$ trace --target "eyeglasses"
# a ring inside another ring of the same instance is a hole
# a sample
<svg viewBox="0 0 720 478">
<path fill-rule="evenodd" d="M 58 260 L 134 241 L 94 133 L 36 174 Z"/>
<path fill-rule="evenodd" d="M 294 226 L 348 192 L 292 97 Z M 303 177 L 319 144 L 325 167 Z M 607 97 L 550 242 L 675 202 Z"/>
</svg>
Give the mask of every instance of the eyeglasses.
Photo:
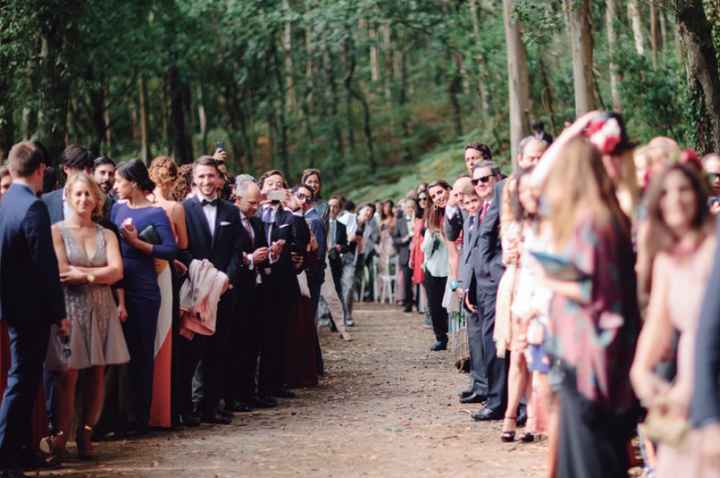
<svg viewBox="0 0 720 478">
<path fill-rule="evenodd" d="M 477 186 L 479 182 L 484 184 L 488 183 L 493 176 L 491 175 L 481 177 L 470 180 L 473 186 Z"/>
<path fill-rule="evenodd" d="M 707 177 L 710 182 L 713 183 L 717 181 L 720 181 L 720 173 L 707 173 Z"/>
</svg>

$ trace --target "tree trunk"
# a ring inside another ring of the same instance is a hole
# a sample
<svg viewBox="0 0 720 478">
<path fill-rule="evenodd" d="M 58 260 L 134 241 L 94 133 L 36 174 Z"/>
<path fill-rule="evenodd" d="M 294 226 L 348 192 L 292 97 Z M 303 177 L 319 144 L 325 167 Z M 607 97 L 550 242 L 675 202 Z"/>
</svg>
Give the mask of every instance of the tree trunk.
<svg viewBox="0 0 720 478">
<path fill-rule="evenodd" d="M 366 144 L 368 151 L 368 162 L 371 172 L 375 172 L 377 167 L 374 148 L 374 141 L 372 133 L 370 110 L 368 102 L 364 94 L 353 88 L 353 77 L 356 66 L 356 57 L 352 38 L 349 34 L 346 42 L 348 65 L 347 63 L 348 70 L 345 79 L 345 86 L 350 98 L 354 98 L 360 103 L 363 113 L 363 132 L 366 140 Z M 351 102 L 348 102 L 348 109 L 351 109 Z"/>
<path fill-rule="evenodd" d="M 283 39 L 284 59 L 287 93 L 287 97 L 285 101 L 288 113 L 295 110 L 296 100 L 294 79 L 293 75 L 294 71 L 293 67 L 292 48 L 292 25 L 289 17 L 291 13 L 290 5 L 288 0 L 283 0 L 282 7 L 286 17 L 283 33 Z"/>
<path fill-rule="evenodd" d="M 702 154 L 717 150 L 720 148 L 720 118 L 717 113 L 720 109 L 720 79 L 718 75 L 718 65 L 715 48 L 713 42 L 711 26 L 706 16 L 702 0 L 676 0 L 677 16 L 680 34 L 685 49 L 688 68 L 690 88 L 702 96 L 701 109 L 697 117 L 698 141 L 697 148 Z"/>
<path fill-rule="evenodd" d="M 178 164 L 187 164 L 192 163 L 193 159 L 192 154 L 192 148 L 190 144 L 185 120 L 184 89 L 180 75 L 179 69 L 173 60 L 168 71 L 168 88 L 169 86 L 172 132 L 172 140 L 174 156 Z"/>
<path fill-rule="evenodd" d="M 636 51 L 639 55 L 644 56 L 645 50 L 645 45 L 640 8 L 637 0 L 628 0 L 627 4 L 628 12 L 628 18 L 630 21 L 632 29 L 635 47 Z"/>
<path fill-rule="evenodd" d="M 511 154 L 514 159 L 518 153 L 518 146 L 521 139 L 527 135 L 529 130 L 529 122 L 528 118 L 530 106 L 529 85 L 529 79 L 526 49 L 522 39 L 521 25 L 513 17 L 513 0 L 503 0 L 503 7 L 504 25 L 507 50 L 507 58 L 511 144 Z"/>
<path fill-rule="evenodd" d="M 380 81 L 379 54 L 377 31 L 373 23 L 368 22 L 368 35 L 370 46 L 370 57 L 371 77 L 371 81 L 374 83 Z"/>
<path fill-rule="evenodd" d="M 650 33 L 651 57 L 653 69 L 657 69 L 658 53 L 662 46 L 662 39 L 658 11 L 657 0 L 649 0 L 650 8 Z"/>
<path fill-rule="evenodd" d="M 406 56 L 403 50 L 398 51 L 399 59 L 399 65 L 400 87 L 398 97 L 398 101 L 401 118 L 401 127 L 405 146 L 404 147 L 404 160 L 409 162 L 413 160 L 413 155 L 411 147 L 411 132 L 408 117 L 408 113 L 406 110 L 408 81 Z"/>
<path fill-rule="evenodd" d="M 48 152 L 51 163 L 56 164 L 65 146 L 65 140 L 67 128 L 68 100 L 70 96 L 70 86 L 71 76 L 65 52 L 76 33 L 76 23 L 68 20 L 75 15 L 80 15 L 80 8 L 73 4 L 59 13 L 54 13 L 50 18 L 40 19 L 41 31 L 40 30 L 41 46 L 38 77 L 39 87 L 37 91 L 38 103 L 38 128 L 35 137 L 44 144 Z"/>
<path fill-rule="evenodd" d="M 385 99 L 387 104 L 390 105 L 392 101 L 392 83 L 395 78 L 393 65 L 394 53 L 392 42 L 392 31 L 390 21 L 388 20 L 383 22 L 382 30 L 383 36 L 383 57 L 384 61 L 383 68 L 383 82 Z"/>
<path fill-rule="evenodd" d="M 576 115 L 580 115 L 596 108 L 595 93 L 593 77 L 593 50 L 591 26 L 589 21 L 590 1 L 586 0 L 565 0 L 568 13 L 570 32 L 572 39 L 571 43 L 574 85 Z"/>
<path fill-rule="evenodd" d="M 198 99 L 197 103 L 197 107 L 198 119 L 201 136 L 201 147 L 202 151 L 209 151 L 208 146 L 208 138 L 207 117 L 205 109 L 204 97 L 203 88 L 202 84 L 199 84 L 197 90 Z"/>
<path fill-rule="evenodd" d="M 4 161 L 15 141 L 15 131 L 13 117 L 13 102 L 7 100 L 0 103 L 0 162 Z M 5 75 L 0 78 L 0 97 L 10 99 L 10 77 Z"/>
<path fill-rule="evenodd" d="M 340 100 L 334 66 L 334 59 L 327 46 L 323 56 L 323 64 L 329 88 L 329 102 L 330 115 L 332 119 L 332 129 L 334 141 L 334 153 L 340 158 L 344 156 L 345 152 L 344 143 L 342 133 L 340 126 L 339 113 L 338 107 Z"/>
<path fill-rule="evenodd" d="M 276 128 L 276 142 L 281 163 L 280 169 L 287 175 L 291 174 L 290 168 L 289 149 L 289 131 L 287 120 L 287 112 L 289 108 L 286 102 L 290 97 L 283 94 L 284 91 L 290 91 L 291 76 L 287 76 L 283 79 L 283 71 L 282 66 L 275 43 L 273 41 L 271 56 L 273 63 L 271 67 L 275 74 L 276 85 L 278 94 L 276 95 L 279 105 L 274 121 Z"/>
<path fill-rule="evenodd" d="M 450 81 L 448 85 L 448 91 L 453 112 L 453 121 L 456 137 L 459 138 L 463 135 L 462 114 L 462 107 L 459 99 L 459 95 L 462 91 L 462 56 L 458 53 L 451 54 L 449 50 L 447 54 L 452 56 L 454 65 L 454 70 L 450 77 Z"/>
<path fill-rule="evenodd" d="M 612 109 L 617 112 L 622 112 L 622 107 L 620 92 L 620 76 L 617 65 L 613 61 L 616 54 L 617 34 L 615 27 L 615 20 L 617 17 L 616 0 L 606 0 L 606 25 L 608 45 L 608 52 L 610 60 L 609 66 L 610 72 L 610 82 Z"/>
<path fill-rule="evenodd" d="M 138 80 L 138 102 L 140 130 L 140 158 L 148 165 L 151 159 L 151 154 L 149 132 L 149 126 L 147 102 L 147 86 L 144 78 L 141 76 Z"/>
<path fill-rule="evenodd" d="M 351 66 L 355 64 L 354 56 L 355 54 L 350 37 L 347 37 L 344 43 L 344 61 L 346 68 L 346 75 L 344 79 L 344 84 L 346 93 L 345 98 L 346 116 L 347 124 L 348 146 L 351 153 L 355 150 L 355 140 L 352 113 L 352 90 L 351 86 L 354 72 L 354 65 L 351 69 Z"/>
</svg>

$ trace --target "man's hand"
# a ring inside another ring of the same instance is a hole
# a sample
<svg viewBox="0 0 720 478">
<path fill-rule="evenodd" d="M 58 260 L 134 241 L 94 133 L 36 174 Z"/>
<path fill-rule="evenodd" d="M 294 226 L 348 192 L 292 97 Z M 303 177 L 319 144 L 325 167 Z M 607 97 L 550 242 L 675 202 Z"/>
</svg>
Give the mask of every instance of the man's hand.
<svg viewBox="0 0 720 478">
<path fill-rule="evenodd" d="M 251 254 L 252 258 L 254 264 L 260 264 L 265 262 L 268 258 L 269 253 L 270 249 L 266 247 L 262 247 L 257 249 Z"/>
<path fill-rule="evenodd" d="M 270 253 L 273 257 L 278 258 L 282 253 L 286 242 L 283 238 L 279 240 L 272 243 L 270 249 Z"/>
<path fill-rule="evenodd" d="M 220 148 L 216 149 L 213 155 L 213 159 L 217 161 L 227 162 L 229 158 L 229 157 L 228 153 L 223 149 L 218 149 Z"/>
<path fill-rule="evenodd" d="M 469 295 L 467 292 L 465 295 L 464 301 L 466 308 L 472 313 L 476 313 L 477 311 L 477 307 L 470 303 Z"/>
<path fill-rule="evenodd" d="M 67 337 L 70 335 L 71 331 L 71 323 L 69 319 L 63 319 L 57 323 L 58 330 L 57 331 L 59 336 L 63 337 Z"/>
</svg>

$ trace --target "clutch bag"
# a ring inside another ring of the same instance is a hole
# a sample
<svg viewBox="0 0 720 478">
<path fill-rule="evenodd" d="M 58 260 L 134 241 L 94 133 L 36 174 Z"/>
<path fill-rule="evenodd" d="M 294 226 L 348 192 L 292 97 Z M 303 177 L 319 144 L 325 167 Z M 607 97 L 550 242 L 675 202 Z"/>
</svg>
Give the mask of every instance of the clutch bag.
<svg viewBox="0 0 720 478">
<path fill-rule="evenodd" d="M 138 236 L 142 240 L 153 245 L 159 245 L 162 241 L 155 227 L 151 223 L 141 231 Z"/>
</svg>

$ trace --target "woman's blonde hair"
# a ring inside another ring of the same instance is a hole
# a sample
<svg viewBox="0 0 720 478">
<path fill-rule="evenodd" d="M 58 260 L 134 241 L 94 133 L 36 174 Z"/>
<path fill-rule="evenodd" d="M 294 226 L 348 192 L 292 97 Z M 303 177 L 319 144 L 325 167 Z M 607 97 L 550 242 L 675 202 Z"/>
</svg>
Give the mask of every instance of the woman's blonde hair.
<svg viewBox="0 0 720 478">
<path fill-rule="evenodd" d="M 599 152 L 586 137 L 578 137 L 567 144 L 559 154 L 548 177 L 543 193 L 548 203 L 553 238 L 557 246 L 562 247 L 571 237 L 580 218 L 585 215 L 590 216 L 597 226 L 601 227 L 609 223 L 615 218 L 625 218 L 622 222 L 626 226 L 626 219 L 620 208 L 615 192 L 615 186 L 606 171 Z"/>
<path fill-rule="evenodd" d="M 81 182 L 86 184 L 91 194 L 94 198 L 96 202 L 92 215 L 93 219 L 101 218 L 103 214 L 106 196 L 92 177 L 83 172 L 79 172 L 68 177 L 64 187 L 64 192 L 70 206 L 74 209 L 73 203 L 70 199 L 73 188 L 76 183 Z"/>
</svg>

